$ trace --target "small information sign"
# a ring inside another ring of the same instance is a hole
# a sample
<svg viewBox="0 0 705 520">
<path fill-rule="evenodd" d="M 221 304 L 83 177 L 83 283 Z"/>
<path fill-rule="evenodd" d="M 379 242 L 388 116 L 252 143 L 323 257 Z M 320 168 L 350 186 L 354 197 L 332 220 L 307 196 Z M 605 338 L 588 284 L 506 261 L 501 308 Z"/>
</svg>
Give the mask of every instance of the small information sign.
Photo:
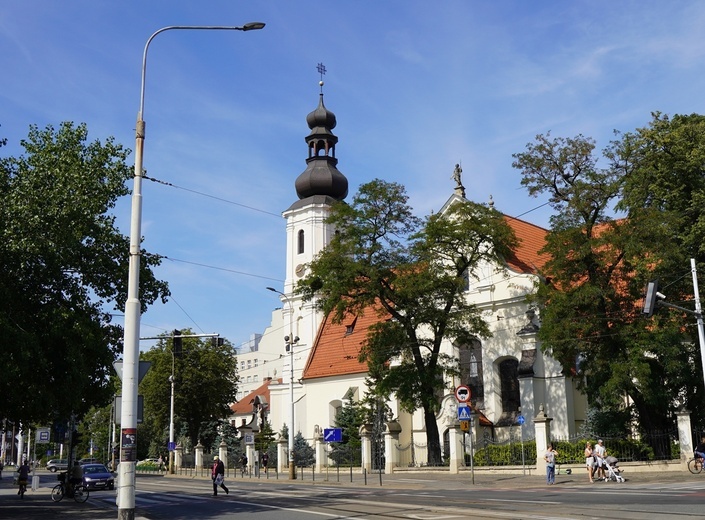
<svg viewBox="0 0 705 520">
<path fill-rule="evenodd" d="M 324 428 L 324 442 L 342 442 L 342 428 Z"/>
</svg>

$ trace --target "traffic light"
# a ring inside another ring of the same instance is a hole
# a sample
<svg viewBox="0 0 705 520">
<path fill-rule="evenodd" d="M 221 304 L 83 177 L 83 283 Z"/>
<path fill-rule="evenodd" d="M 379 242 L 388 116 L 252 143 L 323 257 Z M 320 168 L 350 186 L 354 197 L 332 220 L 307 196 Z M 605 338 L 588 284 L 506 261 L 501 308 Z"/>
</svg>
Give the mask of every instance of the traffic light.
<svg viewBox="0 0 705 520">
<path fill-rule="evenodd" d="M 78 445 L 82 440 L 82 434 L 76 430 L 73 430 L 71 438 L 71 446 L 74 447 Z"/>
<path fill-rule="evenodd" d="M 212 343 L 214 347 L 222 347 L 224 344 L 225 338 L 222 338 L 218 336 L 212 339 Z"/>
<path fill-rule="evenodd" d="M 647 317 L 651 317 L 655 311 L 658 306 L 659 299 L 664 297 L 658 291 L 658 280 L 654 280 L 647 284 L 645 296 L 643 309 L 642 313 Z"/>
<path fill-rule="evenodd" d="M 182 344 L 181 331 L 176 328 L 173 332 L 173 352 L 174 356 L 179 357 L 182 355 Z"/>
</svg>

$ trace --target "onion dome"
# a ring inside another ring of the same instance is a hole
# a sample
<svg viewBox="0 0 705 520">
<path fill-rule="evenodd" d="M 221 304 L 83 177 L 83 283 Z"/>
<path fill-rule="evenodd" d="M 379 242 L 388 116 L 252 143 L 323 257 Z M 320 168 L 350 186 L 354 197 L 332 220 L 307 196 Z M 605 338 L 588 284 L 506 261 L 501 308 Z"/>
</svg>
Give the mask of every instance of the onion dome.
<svg viewBox="0 0 705 520">
<path fill-rule="evenodd" d="M 348 180 L 337 168 L 338 161 L 335 157 L 335 149 L 338 139 L 332 132 L 337 123 L 335 114 L 326 108 L 323 101 L 323 93 L 321 92 L 318 106 L 315 110 L 308 114 L 306 119 L 311 132 L 305 139 L 308 145 L 307 169 L 295 180 L 295 187 L 299 199 L 303 199 L 318 195 L 327 196 L 337 200 L 342 200 L 348 195 Z"/>
</svg>

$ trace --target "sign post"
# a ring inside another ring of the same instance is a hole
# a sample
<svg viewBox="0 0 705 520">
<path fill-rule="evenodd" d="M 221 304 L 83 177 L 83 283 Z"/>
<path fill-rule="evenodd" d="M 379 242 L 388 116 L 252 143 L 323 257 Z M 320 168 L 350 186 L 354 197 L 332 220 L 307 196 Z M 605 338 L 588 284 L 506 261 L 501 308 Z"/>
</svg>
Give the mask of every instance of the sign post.
<svg viewBox="0 0 705 520">
<path fill-rule="evenodd" d="M 472 433 L 470 425 L 471 415 L 471 410 L 469 404 L 471 396 L 471 389 L 466 385 L 459 385 L 455 390 L 455 397 L 458 402 L 458 406 L 457 410 L 458 414 L 458 420 L 460 424 L 460 429 L 463 433 L 463 446 L 465 446 L 465 439 L 466 431 L 469 435 L 470 439 L 470 458 L 472 482 L 474 486 L 474 458 Z M 463 453 L 463 461 L 465 457 L 465 453 Z"/>
</svg>

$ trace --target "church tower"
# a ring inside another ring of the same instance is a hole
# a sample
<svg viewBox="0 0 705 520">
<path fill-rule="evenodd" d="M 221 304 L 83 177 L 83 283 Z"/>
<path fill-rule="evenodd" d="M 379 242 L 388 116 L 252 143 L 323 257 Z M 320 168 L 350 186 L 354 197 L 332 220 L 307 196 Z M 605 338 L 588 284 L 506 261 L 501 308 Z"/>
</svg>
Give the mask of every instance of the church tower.
<svg viewBox="0 0 705 520">
<path fill-rule="evenodd" d="M 307 115 L 306 119 L 310 132 L 305 138 L 308 148 L 307 167 L 294 182 L 298 200 L 282 213 L 287 222 L 286 271 L 285 292 L 292 304 L 283 308 L 285 315 L 293 307 L 294 334 L 299 336 L 301 345 L 312 346 L 322 319 L 321 312 L 314 309 L 314 302 L 303 302 L 299 296 L 292 294 L 294 285 L 306 272 L 306 265 L 330 242 L 334 232 L 333 227 L 325 223 L 332 204 L 345 198 L 348 193 L 348 180 L 337 168 L 338 161 L 335 155 L 335 149 L 338 139 L 332 132 L 337 123 L 335 114 L 325 107 L 323 99 L 323 81 L 320 80 L 321 91 L 317 108 Z"/>
</svg>

